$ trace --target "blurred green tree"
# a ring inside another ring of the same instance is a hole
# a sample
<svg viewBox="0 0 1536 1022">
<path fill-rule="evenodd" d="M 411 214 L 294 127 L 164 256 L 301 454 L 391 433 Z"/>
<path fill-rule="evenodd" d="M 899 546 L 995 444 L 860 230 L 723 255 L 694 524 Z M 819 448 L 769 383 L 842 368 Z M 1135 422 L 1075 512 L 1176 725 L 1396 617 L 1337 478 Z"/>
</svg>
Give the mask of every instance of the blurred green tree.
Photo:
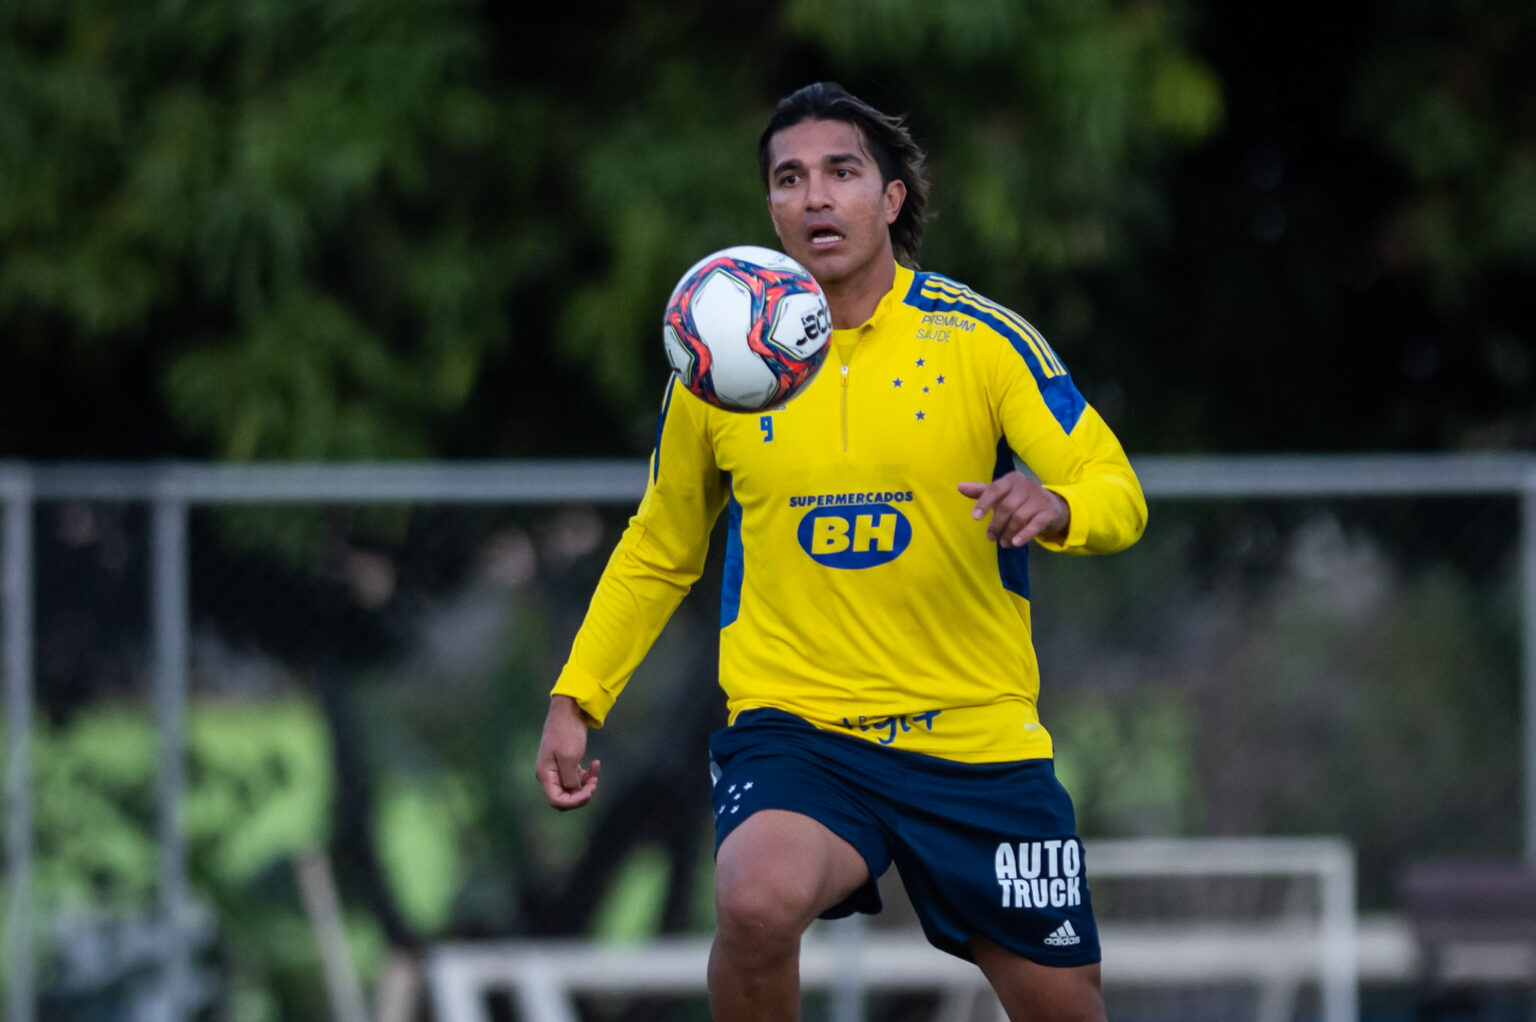
<svg viewBox="0 0 1536 1022">
<path fill-rule="evenodd" d="M 639 0 L 592 18 L 559 4 L 526 11 L 459 0 L 301 0 L 189 10 L 175 3 L 17 0 L 0 11 L 0 394 L 0 450 L 43 457 L 184 455 L 242 459 L 640 454 L 664 371 L 656 313 L 678 272 L 712 247 L 772 240 L 753 161 L 757 133 L 775 99 L 811 79 L 835 78 L 884 108 L 908 112 L 931 157 L 937 186 L 925 262 L 1019 309 L 1050 335 L 1090 397 L 1140 450 L 1365 449 L 1520 445 L 1536 437 L 1536 368 L 1524 341 L 1536 316 L 1526 287 L 1536 254 L 1529 46 L 1536 16 L 1513 0 L 1429 6 L 1404 0 L 1342 11 L 1316 0 L 1275 10 L 1164 0 L 935 5 L 903 0 L 681 7 Z"/>
<path fill-rule="evenodd" d="M 1223 106 L 1216 77 L 1187 47 L 1179 5 L 1044 2 L 951 9 L 908 1 L 687 10 L 641 1 L 610 12 L 597 27 L 562 8 L 513 13 L 456 0 L 288 0 L 251 7 L 21 0 L 0 16 L 0 329 L 8 339 L 4 392 L 11 413 L 0 446 L 22 455 L 328 459 L 640 451 L 664 372 L 655 320 L 676 275 L 707 250 L 736 242 L 772 242 L 754 162 L 757 132 L 777 97 L 813 78 L 836 78 L 885 107 L 910 111 L 941 179 L 932 260 L 953 274 L 1027 307 L 1034 287 L 1097 266 L 1135 238 L 1126 225 L 1158 216 L 1163 158 L 1218 128 Z"/>
<path fill-rule="evenodd" d="M 1414 306 L 1433 326 L 1416 331 L 1399 359 L 1403 376 L 1443 396 L 1432 409 L 1401 410 L 1393 419 L 1408 422 L 1433 446 L 1528 447 L 1536 442 L 1536 365 L 1530 340 L 1536 312 L 1529 283 L 1536 271 L 1536 69 L 1528 58 L 1536 39 L 1536 8 L 1510 0 L 1481 0 L 1445 6 L 1395 0 L 1376 14 L 1344 114 L 1346 130 L 1370 140 L 1386 157 L 1389 200 L 1371 236 L 1378 270 L 1420 291 Z"/>
<path fill-rule="evenodd" d="M 85 429 L 62 423 L 60 433 L 101 437 L 85 453 L 195 453 L 229 459 L 424 456 L 433 451 L 433 423 L 463 403 L 482 360 L 507 338 L 502 291 L 519 270 L 503 226 L 487 220 L 510 176 L 509 118 L 476 78 L 484 63 L 471 5 L 460 0 L 402 0 L 385 4 L 296 0 L 251 6 L 81 2 L 6 4 L 0 38 L 0 316 L 13 363 L 8 386 L 16 411 L 58 421 L 49 403 L 91 417 Z M 5 445 L 22 453 L 77 453 L 20 422 Z M 76 396 L 110 393 L 125 379 L 138 381 L 130 405 L 92 415 Z M 134 451 L 113 443 L 111 432 L 139 433 L 163 400 L 165 421 Z M 65 375 L 55 393 L 36 395 L 37 374 L 51 370 Z"/>
<path fill-rule="evenodd" d="M 1169 219 L 1132 248 L 1134 256 L 1086 283 L 1095 321 L 1090 347 L 1063 349 L 1065 359 L 1135 451 L 1429 450 L 1527 447 L 1536 442 L 1536 368 L 1529 353 L 1536 312 L 1529 281 L 1536 266 L 1536 226 L 1532 208 L 1533 72 L 1524 57 L 1536 40 L 1536 18 L 1529 5 L 1497 0 L 1436 5 L 1404 0 L 1357 6 L 1307 0 L 1287 6 L 1202 4 L 1194 44 L 1219 76 L 1227 115 L 1223 129 L 1170 165 L 1162 184 Z M 1045 326 L 1065 318 L 1053 308 Z"/>
</svg>

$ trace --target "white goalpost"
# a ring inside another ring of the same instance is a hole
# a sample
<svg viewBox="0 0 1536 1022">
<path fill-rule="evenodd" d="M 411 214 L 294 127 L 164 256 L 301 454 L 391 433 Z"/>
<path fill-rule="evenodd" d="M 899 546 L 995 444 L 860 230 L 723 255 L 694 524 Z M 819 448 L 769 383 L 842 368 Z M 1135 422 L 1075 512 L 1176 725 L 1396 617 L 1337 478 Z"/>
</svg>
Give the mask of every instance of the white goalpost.
<svg viewBox="0 0 1536 1022">
<path fill-rule="evenodd" d="M 1347 842 L 1334 838 L 1168 838 L 1088 842 L 1086 853 L 1104 951 L 1105 998 L 1139 1015 L 1131 1002 L 1152 1000 L 1189 1022 L 1203 1016 L 1276 1022 L 1295 1020 L 1307 996 L 1316 994 L 1315 1016 L 1326 1022 L 1354 1022 L 1358 1017 L 1358 967 L 1354 856 Z M 703 996 L 710 939 L 690 936 L 621 947 L 582 941 L 540 941 L 441 945 L 431 951 L 428 964 L 432 1002 L 438 1022 L 489 1022 L 491 995 L 508 996 L 522 1022 L 578 1022 L 578 996 Z M 936 1022 L 966 1022 L 1003 1017 L 979 970 L 929 946 L 916 929 L 879 930 L 857 918 L 813 926 L 801 952 L 802 989 L 828 993 L 832 1022 L 859 1022 L 872 994 L 937 993 Z"/>
</svg>

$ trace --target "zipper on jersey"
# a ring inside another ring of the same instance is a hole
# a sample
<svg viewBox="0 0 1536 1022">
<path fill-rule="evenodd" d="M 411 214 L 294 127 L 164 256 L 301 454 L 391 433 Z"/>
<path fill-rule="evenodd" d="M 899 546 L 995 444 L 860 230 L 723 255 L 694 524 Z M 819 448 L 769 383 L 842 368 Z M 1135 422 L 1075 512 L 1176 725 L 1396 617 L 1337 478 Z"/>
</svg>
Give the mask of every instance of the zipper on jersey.
<svg viewBox="0 0 1536 1022">
<path fill-rule="evenodd" d="M 848 449 L 848 401 L 849 365 L 845 363 L 841 367 L 841 416 L 842 450 L 845 454 Z"/>
</svg>

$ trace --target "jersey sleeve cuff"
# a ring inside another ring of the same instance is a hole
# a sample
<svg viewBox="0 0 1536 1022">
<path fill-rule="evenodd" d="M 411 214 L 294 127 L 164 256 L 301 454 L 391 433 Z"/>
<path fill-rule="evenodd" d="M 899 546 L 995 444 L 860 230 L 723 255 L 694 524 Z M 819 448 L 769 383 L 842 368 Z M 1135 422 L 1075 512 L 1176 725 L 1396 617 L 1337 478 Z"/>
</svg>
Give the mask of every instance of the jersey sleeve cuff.
<svg viewBox="0 0 1536 1022">
<path fill-rule="evenodd" d="M 1052 539 L 1041 536 L 1036 537 L 1036 542 L 1046 549 L 1055 552 L 1063 552 L 1082 549 L 1086 543 L 1089 532 L 1088 516 L 1084 513 L 1080 503 L 1073 500 L 1073 486 L 1046 485 L 1045 489 L 1056 494 L 1066 502 L 1070 512 L 1068 530 L 1065 536 Z"/>
<path fill-rule="evenodd" d="M 616 699 L 616 693 L 608 691 L 597 678 L 573 664 L 566 663 L 550 693 L 551 696 L 562 695 L 572 698 L 587 717 L 594 728 L 601 728 Z"/>
</svg>

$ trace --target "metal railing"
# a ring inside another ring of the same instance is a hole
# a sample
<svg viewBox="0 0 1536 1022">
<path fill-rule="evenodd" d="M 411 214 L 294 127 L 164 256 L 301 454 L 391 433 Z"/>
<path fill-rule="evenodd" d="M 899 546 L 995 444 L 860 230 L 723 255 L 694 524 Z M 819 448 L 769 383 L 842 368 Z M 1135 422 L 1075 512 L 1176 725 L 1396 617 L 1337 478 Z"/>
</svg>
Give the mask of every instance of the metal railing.
<svg viewBox="0 0 1536 1022">
<path fill-rule="evenodd" d="M 5 932 L 8 951 L 7 1017 L 16 1022 L 34 1022 L 32 871 L 31 737 L 34 677 L 34 508 L 42 501 L 110 500 L 145 504 L 152 516 L 151 589 L 155 709 L 160 736 L 158 782 L 158 909 L 164 920 L 176 921 L 188 916 L 185 850 L 180 823 L 185 784 L 183 739 L 189 651 L 187 518 L 189 507 L 217 504 L 384 502 L 540 504 L 555 502 L 621 503 L 636 500 L 644 490 L 646 467 L 638 461 L 561 461 L 508 463 L 206 466 L 180 463 L 123 465 L 0 463 L 0 499 L 3 503 L 0 580 L 6 725 L 5 830 L 7 905 Z M 1536 533 L 1536 455 L 1490 454 L 1411 456 L 1142 457 L 1134 460 L 1149 498 L 1164 500 L 1392 496 L 1506 495 L 1519 501 L 1519 604 L 1523 732 L 1524 846 L 1527 858 L 1536 860 Z M 180 1018 L 188 963 L 187 948 L 172 936 L 166 957 L 171 1018 Z"/>
</svg>

